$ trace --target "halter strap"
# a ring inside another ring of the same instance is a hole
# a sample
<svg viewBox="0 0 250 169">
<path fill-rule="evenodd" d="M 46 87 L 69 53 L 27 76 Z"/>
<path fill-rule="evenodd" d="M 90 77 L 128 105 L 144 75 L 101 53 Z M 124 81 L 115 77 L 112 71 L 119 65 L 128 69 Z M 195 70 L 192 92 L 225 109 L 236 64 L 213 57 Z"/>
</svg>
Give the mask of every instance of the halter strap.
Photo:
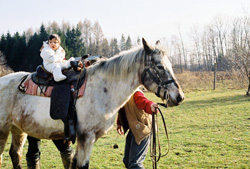
<svg viewBox="0 0 250 169">
<path fill-rule="evenodd" d="M 144 84 L 145 80 L 146 73 L 150 74 L 149 75 L 158 86 L 157 91 L 156 93 L 155 93 L 157 97 L 160 97 L 160 93 L 162 87 L 163 88 L 165 89 L 163 99 L 166 99 L 168 93 L 167 90 L 168 90 L 167 85 L 176 81 L 173 79 L 169 80 L 165 82 L 162 80 L 157 69 L 154 67 L 156 67 L 152 62 L 152 57 L 153 51 L 152 53 L 148 55 L 146 53 L 144 58 L 145 60 L 145 67 L 141 77 L 142 81 L 142 84 Z"/>
</svg>

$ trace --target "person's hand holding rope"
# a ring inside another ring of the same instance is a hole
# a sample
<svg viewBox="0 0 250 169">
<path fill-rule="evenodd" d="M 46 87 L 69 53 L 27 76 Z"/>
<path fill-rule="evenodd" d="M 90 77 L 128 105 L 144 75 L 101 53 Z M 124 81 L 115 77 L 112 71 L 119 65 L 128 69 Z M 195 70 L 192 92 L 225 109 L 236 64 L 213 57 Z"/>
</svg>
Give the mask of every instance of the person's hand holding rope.
<svg viewBox="0 0 250 169">
<path fill-rule="evenodd" d="M 119 135 L 124 135 L 124 133 L 122 129 L 122 126 L 121 125 L 117 125 L 117 131 Z"/>
<path fill-rule="evenodd" d="M 158 104 L 156 103 L 152 103 L 150 107 L 151 107 L 151 111 L 154 112 L 155 112 L 156 115 L 158 113 L 158 109 L 156 108 L 158 108 Z"/>
</svg>

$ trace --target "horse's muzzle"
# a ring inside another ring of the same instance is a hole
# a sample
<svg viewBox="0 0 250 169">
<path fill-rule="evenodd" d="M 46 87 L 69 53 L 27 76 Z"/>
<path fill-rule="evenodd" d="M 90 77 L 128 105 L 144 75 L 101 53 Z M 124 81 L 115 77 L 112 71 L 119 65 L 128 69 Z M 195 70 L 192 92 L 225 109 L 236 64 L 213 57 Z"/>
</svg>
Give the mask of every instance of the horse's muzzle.
<svg viewBox="0 0 250 169">
<path fill-rule="evenodd" d="M 178 95 L 175 99 L 172 99 L 170 96 L 169 100 L 166 100 L 166 105 L 167 103 L 168 107 L 178 106 L 184 99 L 184 93 L 183 95 L 179 94 Z"/>
</svg>

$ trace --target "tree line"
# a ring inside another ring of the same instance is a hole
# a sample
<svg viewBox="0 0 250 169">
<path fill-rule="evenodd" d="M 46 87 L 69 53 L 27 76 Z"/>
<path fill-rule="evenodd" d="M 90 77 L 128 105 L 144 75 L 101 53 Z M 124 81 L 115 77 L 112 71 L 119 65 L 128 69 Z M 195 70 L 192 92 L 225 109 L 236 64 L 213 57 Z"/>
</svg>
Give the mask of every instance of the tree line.
<svg viewBox="0 0 250 169">
<path fill-rule="evenodd" d="M 216 70 L 221 71 L 227 71 L 233 79 L 234 78 L 239 85 L 247 84 L 247 87 L 241 87 L 246 89 L 248 96 L 250 89 L 250 19 L 249 12 L 243 10 L 243 15 L 241 16 L 229 19 L 225 17 L 217 16 L 214 19 L 210 24 L 204 26 L 203 29 L 199 29 L 195 26 L 192 27 L 188 37 L 188 41 L 184 41 L 180 28 L 177 28 L 178 32 L 165 42 L 167 45 L 168 51 L 168 55 L 175 69 L 177 69 L 181 72 L 185 70 L 196 71 L 212 71 Z M 104 36 L 102 29 L 98 21 L 93 24 L 87 18 L 82 22 L 81 20 L 75 27 L 63 22 L 60 27 L 59 24 L 55 22 L 49 23 L 46 27 L 42 24 L 39 30 L 35 34 L 31 28 L 22 34 L 16 32 L 13 36 L 8 33 L 1 36 L 0 45 L 0 50 L 4 55 L 7 61 L 7 63 L 14 71 L 18 71 L 22 70 L 27 71 L 34 71 L 37 66 L 43 62 L 40 56 L 40 51 L 43 41 L 47 40 L 49 34 L 56 33 L 60 35 L 62 40 L 62 46 L 66 52 L 66 58 L 73 57 L 71 56 L 77 57 L 87 53 L 91 55 L 102 55 L 108 57 L 113 56 L 121 51 L 130 49 L 133 45 L 132 40 L 129 36 L 125 37 L 122 33 L 120 40 L 113 38 L 109 40 Z M 138 38 L 135 44 L 140 44 L 140 39 Z"/>
<path fill-rule="evenodd" d="M 17 32 L 12 35 L 8 32 L 7 34 L 2 34 L 0 41 L 0 50 L 2 57 L 4 56 L 8 66 L 12 68 L 15 71 L 26 71 L 30 72 L 35 71 L 36 67 L 42 63 L 42 59 L 40 56 L 40 49 L 42 46 L 44 41 L 47 41 L 49 35 L 53 33 L 58 34 L 61 38 L 61 46 L 65 49 L 66 55 L 66 59 L 73 57 L 79 57 L 85 54 L 96 55 L 102 55 L 106 57 L 110 57 L 120 52 L 121 51 L 130 49 L 133 45 L 129 34 L 127 38 L 122 33 L 120 42 L 117 38 L 113 38 L 109 41 L 105 38 L 101 27 L 98 22 L 94 22 L 93 26 L 89 20 L 85 19 L 84 22 L 79 22 L 75 27 L 70 25 L 69 23 L 64 23 L 60 26 L 55 22 L 50 23 L 46 27 L 43 23 L 40 28 L 37 32 L 33 33 L 32 27 L 25 32 L 21 34 Z"/>
<path fill-rule="evenodd" d="M 242 86 L 242 88 L 246 90 L 247 95 L 249 95 L 250 89 L 250 18 L 249 11 L 243 11 L 242 15 L 234 18 L 229 18 L 225 16 L 216 16 L 209 25 L 205 25 L 201 30 L 197 26 L 193 26 L 189 34 L 189 39 L 188 44 L 184 42 L 181 32 L 181 28 L 178 28 L 178 34 L 173 36 L 168 44 L 169 52 L 169 56 L 171 60 L 173 65 L 177 68 L 182 71 L 187 69 L 193 71 L 223 71 L 228 72 L 231 78 L 235 80 L 235 82 Z"/>
</svg>

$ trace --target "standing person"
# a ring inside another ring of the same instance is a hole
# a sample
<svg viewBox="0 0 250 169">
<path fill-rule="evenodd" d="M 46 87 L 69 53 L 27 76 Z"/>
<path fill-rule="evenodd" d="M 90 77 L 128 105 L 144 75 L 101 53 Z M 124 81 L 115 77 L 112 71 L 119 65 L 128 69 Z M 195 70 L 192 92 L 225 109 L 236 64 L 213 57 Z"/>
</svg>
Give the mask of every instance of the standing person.
<svg viewBox="0 0 250 169">
<path fill-rule="evenodd" d="M 60 46 L 61 42 L 60 36 L 56 34 L 49 35 L 48 42 L 44 42 L 42 47 L 41 50 L 41 54 L 40 54 L 43 59 L 43 65 L 46 70 L 51 73 L 52 73 L 55 81 L 58 82 L 66 79 L 66 76 L 62 74 L 62 70 L 67 69 L 71 67 L 70 62 L 76 60 L 72 57 L 66 61 L 65 58 L 65 53 L 64 49 Z"/>
<path fill-rule="evenodd" d="M 28 150 L 26 156 L 27 165 L 27 169 L 39 169 L 41 168 L 40 159 L 41 151 L 40 153 L 40 148 L 41 140 L 30 136 L 27 137 L 28 141 Z M 61 139 L 59 140 L 52 140 L 55 145 L 60 152 L 60 153 L 64 168 L 66 169 L 70 169 L 74 156 L 75 153 L 73 148 L 70 145 L 70 143 L 72 142 Z"/>
<path fill-rule="evenodd" d="M 131 97 L 124 107 L 120 109 L 119 114 L 117 121 L 117 130 L 118 134 L 123 135 L 129 128 L 129 131 L 126 137 L 125 150 L 124 155 L 123 162 L 126 168 L 132 169 L 143 169 L 143 162 L 145 159 L 149 145 L 152 122 L 152 112 L 155 112 L 155 108 L 159 105 L 147 99 L 144 95 L 142 91 L 138 89 Z M 122 129 L 123 126 L 123 131 Z"/>
</svg>

